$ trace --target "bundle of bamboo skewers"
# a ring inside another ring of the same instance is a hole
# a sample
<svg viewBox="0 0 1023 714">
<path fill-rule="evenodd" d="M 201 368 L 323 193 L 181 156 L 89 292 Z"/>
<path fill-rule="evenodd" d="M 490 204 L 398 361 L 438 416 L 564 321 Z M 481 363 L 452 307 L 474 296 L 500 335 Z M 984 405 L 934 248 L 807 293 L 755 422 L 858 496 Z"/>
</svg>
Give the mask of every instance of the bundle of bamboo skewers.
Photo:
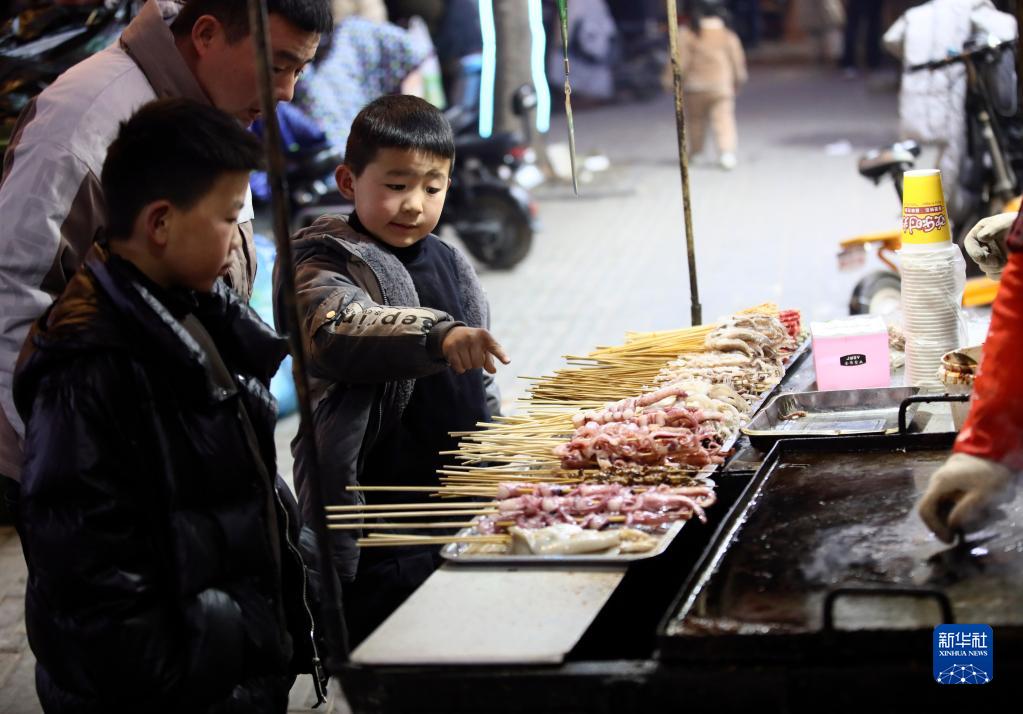
<svg viewBox="0 0 1023 714">
<path fill-rule="evenodd" d="M 704 341 L 716 324 L 665 331 L 628 334 L 622 345 L 600 346 L 586 356 L 566 356 L 567 366 L 543 377 L 524 377 L 532 383 L 520 414 L 478 424 L 479 430 L 453 434 L 461 439 L 458 450 L 445 453 L 460 462 L 439 472 L 440 480 L 436 487 L 358 486 L 350 490 L 373 491 L 406 491 L 441 499 L 441 502 L 327 507 L 331 530 L 408 530 L 408 534 L 372 532 L 357 541 L 363 547 L 472 543 L 501 546 L 510 543 L 508 535 L 421 535 L 415 531 L 456 531 L 472 525 L 471 518 L 497 513 L 494 501 L 499 483 L 513 481 L 574 483 L 597 477 L 599 471 L 565 471 L 552 449 L 569 438 L 575 429 L 571 418 L 577 412 L 600 408 L 604 404 L 640 394 L 656 387 L 655 378 L 664 366 L 684 353 L 705 351 Z M 766 303 L 744 311 L 778 316 L 777 305 Z M 472 499 L 457 502 L 451 498 Z M 367 524 L 366 519 L 381 519 Z"/>
<path fill-rule="evenodd" d="M 664 366 L 685 352 L 703 352 L 705 339 L 718 325 L 713 324 L 676 330 L 645 333 L 629 333 L 624 344 L 615 346 L 599 346 L 587 356 L 566 356 L 569 366 L 544 377 L 527 379 L 534 383 L 524 401 L 524 413 L 510 417 L 500 417 L 491 423 L 480 423 L 478 431 L 457 433 L 462 440 L 457 451 L 449 452 L 462 463 L 441 472 L 442 482 L 468 484 L 497 477 L 504 480 L 517 468 L 547 480 L 570 478 L 585 479 L 596 474 L 563 470 L 552 449 L 568 439 L 574 430 L 571 418 L 575 413 L 599 408 L 605 404 L 637 395 L 656 387 L 655 379 Z M 772 303 L 766 303 L 741 312 L 755 312 L 777 316 L 778 308 Z"/>
</svg>

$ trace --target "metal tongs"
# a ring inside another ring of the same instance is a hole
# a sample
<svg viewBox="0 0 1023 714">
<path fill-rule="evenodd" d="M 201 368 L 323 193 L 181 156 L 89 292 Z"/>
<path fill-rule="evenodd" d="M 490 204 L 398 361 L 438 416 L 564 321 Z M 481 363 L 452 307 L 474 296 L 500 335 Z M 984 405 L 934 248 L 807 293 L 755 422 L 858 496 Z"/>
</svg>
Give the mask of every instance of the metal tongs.
<svg viewBox="0 0 1023 714">
<path fill-rule="evenodd" d="M 932 554 L 926 561 L 935 568 L 935 574 L 954 581 L 966 576 L 970 568 L 981 571 L 984 567 L 983 558 L 989 553 L 982 545 L 998 537 L 998 532 L 991 530 L 982 530 L 968 536 L 963 530 L 957 530 L 954 534 L 953 544 L 949 547 Z"/>
</svg>

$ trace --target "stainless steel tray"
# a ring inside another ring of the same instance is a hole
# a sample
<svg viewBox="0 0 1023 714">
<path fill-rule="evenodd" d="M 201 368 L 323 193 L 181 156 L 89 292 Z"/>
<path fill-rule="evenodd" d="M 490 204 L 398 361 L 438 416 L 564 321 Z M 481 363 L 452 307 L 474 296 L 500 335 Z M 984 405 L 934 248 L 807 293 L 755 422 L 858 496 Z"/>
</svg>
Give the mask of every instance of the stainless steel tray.
<svg viewBox="0 0 1023 714">
<path fill-rule="evenodd" d="M 841 390 L 785 393 L 774 396 L 742 430 L 757 448 L 767 448 L 780 438 L 824 437 L 857 434 L 889 434 L 898 432 L 898 413 L 902 401 L 919 393 L 920 387 L 895 387 L 864 390 Z M 909 410 L 915 410 L 917 404 L 912 404 Z M 804 416 L 792 417 L 804 411 Z"/>
<path fill-rule="evenodd" d="M 656 557 L 664 552 L 688 521 L 676 521 L 660 537 L 659 542 L 651 550 L 639 553 L 619 554 L 612 551 L 605 553 L 590 553 L 571 555 L 466 554 L 467 544 L 454 543 L 446 545 L 441 551 L 441 556 L 449 561 L 456 563 L 478 565 L 551 565 L 606 564 L 627 563 Z M 459 531 L 458 536 L 474 535 L 473 528 L 466 528 Z"/>
</svg>

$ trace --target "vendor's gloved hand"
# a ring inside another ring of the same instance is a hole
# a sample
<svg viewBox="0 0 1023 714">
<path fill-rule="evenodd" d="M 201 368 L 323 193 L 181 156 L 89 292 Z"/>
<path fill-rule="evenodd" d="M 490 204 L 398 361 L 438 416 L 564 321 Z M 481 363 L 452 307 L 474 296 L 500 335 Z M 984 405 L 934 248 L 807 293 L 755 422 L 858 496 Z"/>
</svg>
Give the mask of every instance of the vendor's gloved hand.
<svg viewBox="0 0 1023 714">
<path fill-rule="evenodd" d="M 1006 237 L 1017 216 L 1017 212 L 999 214 L 982 219 L 968 233 L 965 240 L 965 249 L 970 256 L 991 279 L 999 280 L 1007 261 Z"/>
<path fill-rule="evenodd" d="M 926 491 L 916 508 L 925 524 L 944 542 L 952 542 L 956 531 L 971 531 L 983 527 L 983 521 L 989 507 L 1011 499 L 1013 495 L 1013 476 L 1009 469 L 993 461 L 961 453 L 954 453 L 931 477 Z"/>
</svg>

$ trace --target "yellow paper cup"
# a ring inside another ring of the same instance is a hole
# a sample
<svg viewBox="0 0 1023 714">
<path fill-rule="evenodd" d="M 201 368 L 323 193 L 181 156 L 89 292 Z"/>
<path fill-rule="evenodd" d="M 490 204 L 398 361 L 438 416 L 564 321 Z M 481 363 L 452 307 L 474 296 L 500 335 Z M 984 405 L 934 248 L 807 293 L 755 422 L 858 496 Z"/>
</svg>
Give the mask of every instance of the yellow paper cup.
<svg viewBox="0 0 1023 714">
<path fill-rule="evenodd" d="M 919 246 L 942 247 L 951 243 L 951 236 L 941 180 L 941 171 L 936 169 L 906 171 L 903 175 L 903 212 L 901 236 L 903 246 Z"/>
</svg>

